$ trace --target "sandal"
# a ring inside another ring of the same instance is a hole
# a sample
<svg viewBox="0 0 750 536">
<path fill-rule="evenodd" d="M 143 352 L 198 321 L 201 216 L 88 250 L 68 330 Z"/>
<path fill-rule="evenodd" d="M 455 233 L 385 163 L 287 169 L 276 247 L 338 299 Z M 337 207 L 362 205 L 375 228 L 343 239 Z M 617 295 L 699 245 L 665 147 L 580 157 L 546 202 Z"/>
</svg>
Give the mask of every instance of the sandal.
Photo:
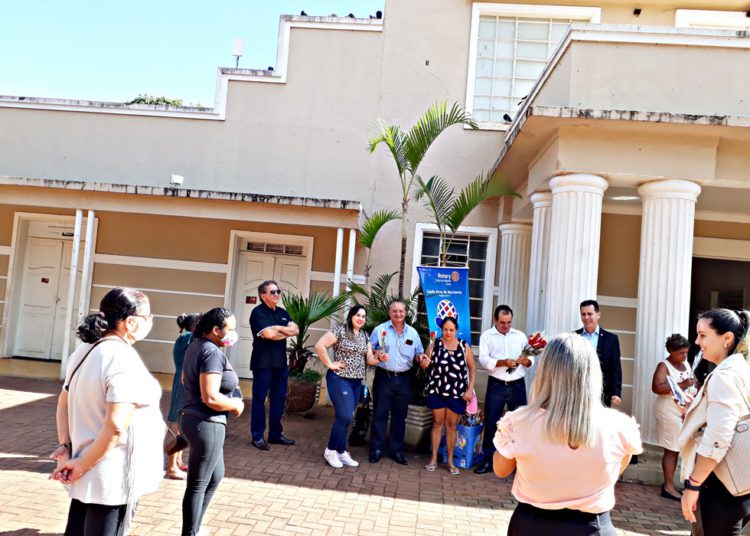
<svg viewBox="0 0 750 536">
<path fill-rule="evenodd" d="M 459 469 L 456 467 L 452 465 L 451 465 L 447 467 L 447 468 L 451 475 L 459 475 L 460 473 Z"/>
<path fill-rule="evenodd" d="M 164 478 L 172 480 L 186 480 L 187 476 L 187 474 L 183 472 L 174 473 L 170 472 L 166 472 L 164 476 Z"/>
<path fill-rule="evenodd" d="M 429 463 L 424 466 L 425 470 L 426 470 L 429 472 L 433 472 L 437 469 L 438 465 L 437 463 Z"/>
</svg>

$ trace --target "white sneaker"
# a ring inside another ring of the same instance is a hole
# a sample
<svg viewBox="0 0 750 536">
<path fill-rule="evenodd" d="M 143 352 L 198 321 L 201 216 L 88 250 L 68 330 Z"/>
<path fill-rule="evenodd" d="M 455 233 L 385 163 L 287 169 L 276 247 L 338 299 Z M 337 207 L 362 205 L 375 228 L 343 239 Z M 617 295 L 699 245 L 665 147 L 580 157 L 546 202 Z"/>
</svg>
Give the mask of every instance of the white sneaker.
<svg viewBox="0 0 750 536">
<path fill-rule="evenodd" d="M 324 453 L 324 457 L 328 464 L 334 468 L 342 468 L 343 466 L 342 462 L 339 458 L 337 451 L 333 450 L 325 449 Z"/>
<path fill-rule="evenodd" d="M 357 461 L 353 460 L 349 452 L 345 451 L 346 452 L 338 454 L 338 458 L 343 465 L 350 467 L 356 467 L 360 465 Z"/>
</svg>

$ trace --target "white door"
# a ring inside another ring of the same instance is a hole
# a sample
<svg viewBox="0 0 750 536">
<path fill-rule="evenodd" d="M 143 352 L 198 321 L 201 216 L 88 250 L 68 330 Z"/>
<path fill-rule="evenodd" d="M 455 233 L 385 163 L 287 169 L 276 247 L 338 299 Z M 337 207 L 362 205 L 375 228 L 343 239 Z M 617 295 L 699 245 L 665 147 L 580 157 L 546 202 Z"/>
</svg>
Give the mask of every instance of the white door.
<svg viewBox="0 0 750 536">
<path fill-rule="evenodd" d="M 271 279 L 276 280 L 283 292 L 301 293 L 304 288 L 307 278 L 307 259 L 303 257 L 277 256 L 265 253 L 249 252 L 241 252 L 239 256 L 233 312 L 237 315 L 237 329 L 239 337 L 238 343 L 231 349 L 229 357 L 240 377 L 251 377 L 250 364 L 253 337 L 249 321 L 251 312 L 261 302 L 256 289 L 263 281 Z"/>
<path fill-rule="evenodd" d="M 64 241 L 63 246 L 60 275 L 58 285 L 55 313 L 55 319 L 52 334 L 51 358 L 57 360 L 62 360 L 62 352 L 69 284 L 73 242 L 71 241 Z M 82 272 L 83 254 L 83 248 L 79 246 L 79 252 L 78 265 L 76 277 L 77 284 L 73 303 L 72 320 L 72 324 L 75 325 L 78 318 L 78 307 L 80 295 L 80 284 Z M 71 351 L 75 348 L 76 344 L 73 333 L 71 333 Z"/>
<path fill-rule="evenodd" d="M 19 308 L 20 313 L 17 326 L 13 355 L 46 359 L 60 359 L 64 329 L 72 248 L 72 241 L 29 237 L 27 241 L 22 274 Z M 73 319 L 78 312 L 75 306 Z M 74 303 L 78 303 L 77 296 Z"/>
</svg>

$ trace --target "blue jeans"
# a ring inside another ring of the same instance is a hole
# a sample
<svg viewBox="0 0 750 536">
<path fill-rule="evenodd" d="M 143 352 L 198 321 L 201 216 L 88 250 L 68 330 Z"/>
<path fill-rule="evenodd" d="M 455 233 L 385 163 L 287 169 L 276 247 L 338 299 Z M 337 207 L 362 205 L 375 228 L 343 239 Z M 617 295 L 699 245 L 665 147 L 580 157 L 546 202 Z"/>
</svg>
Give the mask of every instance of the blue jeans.
<svg viewBox="0 0 750 536">
<path fill-rule="evenodd" d="M 360 396 L 362 380 L 358 379 L 344 378 L 329 370 L 326 375 L 326 382 L 328 393 L 335 410 L 335 417 L 328 443 L 328 449 L 342 453 L 346 451 L 348 430 L 353 418 Z"/>
<path fill-rule="evenodd" d="M 373 396 L 374 406 L 371 433 L 370 452 L 373 453 L 377 451 L 384 452 L 385 448 L 387 423 L 389 412 L 391 417 L 390 432 L 390 454 L 402 454 L 404 446 L 405 426 L 405 420 L 411 398 L 411 386 L 412 376 L 408 374 L 397 376 L 390 376 L 385 370 L 377 368 L 373 386 Z"/>
<path fill-rule="evenodd" d="M 266 427 L 265 400 L 268 396 L 270 400 L 269 417 L 269 439 L 279 439 L 282 433 L 281 419 L 284 411 L 288 382 L 288 368 L 272 368 L 252 369 L 253 377 L 251 411 L 251 431 L 252 439 L 257 441 L 263 438 Z"/>
<path fill-rule="evenodd" d="M 203 517 L 214 494 L 224 475 L 224 463 L 223 452 L 226 429 L 226 424 L 206 420 L 200 417 L 189 414 L 182 414 L 180 421 L 180 431 L 187 440 L 189 447 L 189 457 L 186 487 L 182 505 L 182 513 L 183 519 L 182 536 L 193 536 L 197 534 L 200 528 Z"/>
<path fill-rule="evenodd" d="M 506 405 L 509 412 L 527 404 L 526 388 L 524 379 L 507 384 L 489 376 L 484 408 L 485 416 L 485 425 L 483 441 L 483 456 L 484 462 L 491 462 L 495 450 L 493 442 L 497 427 L 497 423 L 505 412 Z"/>
</svg>

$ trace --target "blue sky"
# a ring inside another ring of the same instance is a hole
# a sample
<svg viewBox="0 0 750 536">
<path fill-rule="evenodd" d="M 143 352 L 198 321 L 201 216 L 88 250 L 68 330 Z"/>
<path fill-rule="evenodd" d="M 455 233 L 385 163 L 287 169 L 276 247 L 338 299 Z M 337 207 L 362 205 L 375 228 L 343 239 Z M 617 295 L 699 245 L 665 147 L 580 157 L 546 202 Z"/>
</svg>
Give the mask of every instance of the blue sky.
<svg viewBox="0 0 750 536">
<path fill-rule="evenodd" d="M 264 68 L 275 65 L 279 14 L 300 14 L 303 9 L 310 15 L 346 15 L 351 12 L 357 17 L 365 18 L 383 8 L 384 0 L 178 0 L 85 1 L 45 0 L 0 0 L 0 94 L 5 95 L 117 101 L 127 101 L 142 93 L 181 99 L 187 104 L 213 105 L 217 66 L 234 66 L 233 47 L 236 38 L 245 38 L 244 56 L 240 59 L 240 68 Z"/>
</svg>

